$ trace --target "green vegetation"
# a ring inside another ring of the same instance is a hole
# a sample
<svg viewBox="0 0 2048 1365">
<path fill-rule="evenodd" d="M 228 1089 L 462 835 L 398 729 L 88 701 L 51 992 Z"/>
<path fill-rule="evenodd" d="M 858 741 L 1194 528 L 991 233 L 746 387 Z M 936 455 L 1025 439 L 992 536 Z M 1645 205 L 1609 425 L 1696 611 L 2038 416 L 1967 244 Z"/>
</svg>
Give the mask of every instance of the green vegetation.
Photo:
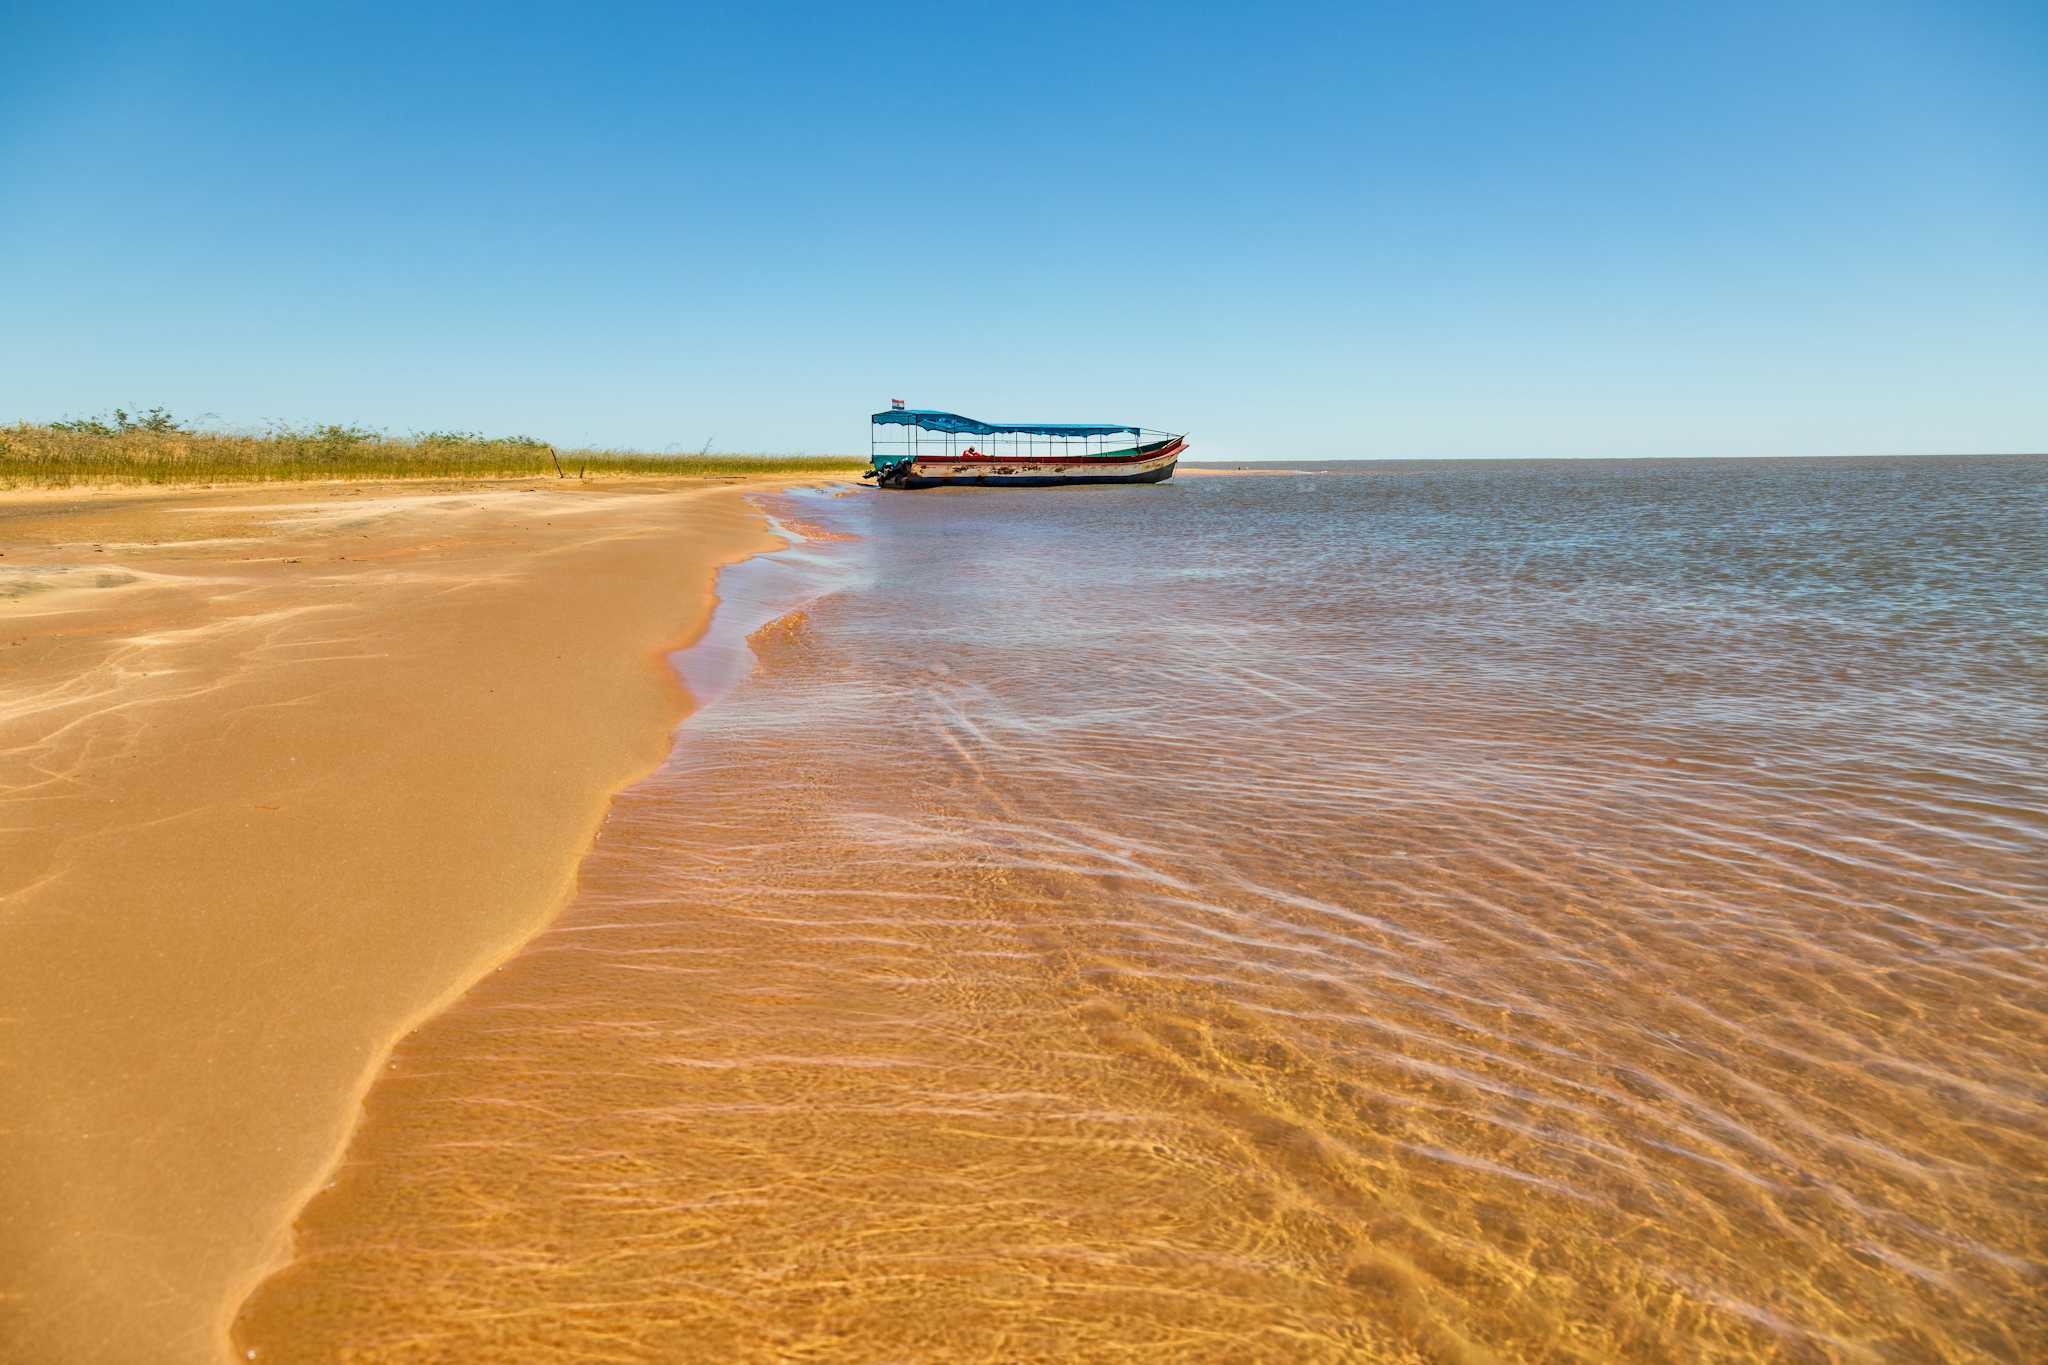
<svg viewBox="0 0 2048 1365">
<path fill-rule="evenodd" d="M 111 424 L 106 417 L 75 419 L 50 423 L 51 430 L 91 436 L 110 436 L 137 431 L 158 433 L 178 431 L 183 428 L 169 411 L 160 407 L 154 407 L 135 418 L 121 408 L 112 409 Z"/>
<path fill-rule="evenodd" d="M 865 461 L 841 456 L 677 455 L 608 450 L 560 450 L 531 436 L 486 437 L 476 432 L 443 431 L 393 437 L 355 425 L 326 424 L 297 429 L 280 427 L 255 435 L 189 431 L 166 409 L 154 408 L 136 417 L 121 409 L 99 417 L 0 428 L 0 487 L 46 487 L 114 483 L 189 483 L 431 478 L 446 479 L 580 478 L 614 476 L 735 477 L 769 473 L 832 474 L 859 470 Z"/>
</svg>

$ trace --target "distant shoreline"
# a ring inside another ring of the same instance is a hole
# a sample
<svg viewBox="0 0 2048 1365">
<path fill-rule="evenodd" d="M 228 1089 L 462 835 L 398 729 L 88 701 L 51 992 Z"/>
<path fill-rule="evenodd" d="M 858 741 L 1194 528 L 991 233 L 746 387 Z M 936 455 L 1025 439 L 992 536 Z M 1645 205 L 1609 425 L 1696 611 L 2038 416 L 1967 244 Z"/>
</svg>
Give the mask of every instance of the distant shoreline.
<svg viewBox="0 0 2048 1365">
<path fill-rule="evenodd" d="M 1177 475 L 1193 477 L 1276 476 L 1306 476 L 1314 471 L 1278 466 L 1268 468 L 1245 464 L 1224 466 L 1206 465 L 1198 466 L 1182 463 L 1176 470 Z"/>
<path fill-rule="evenodd" d="M 1860 453 L 1741 455 L 1651 455 L 1593 456 L 1524 455 L 1400 456 L 1217 460 L 1179 463 L 1181 472 L 1210 472 L 1224 470 L 1270 472 L 1291 469 L 1297 472 L 1316 472 L 1303 466 L 1419 466 L 1523 463 L 1568 466 L 1611 464 L 1657 464 L 1662 465 L 1834 461 L 2036 460 L 2048 458 L 2048 451 L 2013 452 Z"/>
</svg>

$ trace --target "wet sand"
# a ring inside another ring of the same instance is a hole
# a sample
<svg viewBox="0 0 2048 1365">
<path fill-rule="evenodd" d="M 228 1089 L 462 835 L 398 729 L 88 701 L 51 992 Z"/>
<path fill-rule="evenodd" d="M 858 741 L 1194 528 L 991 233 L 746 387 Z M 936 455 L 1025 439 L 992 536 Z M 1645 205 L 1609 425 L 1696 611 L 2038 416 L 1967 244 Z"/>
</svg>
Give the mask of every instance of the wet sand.
<svg viewBox="0 0 2048 1365">
<path fill-rule="evenodd" d="M 337 1159 L 365 1089 L 396 1038 L 467 988 L 546 922 L 564 899 L 613 792 L 660 761 L 687 697 L 664 657 L 703 625 L 717 568 L 777 543 L 739 485 L 328 485 L 204 491 L 0 493 L 0 1060 L 0 1356 L 10 1360 L 219 1361 L 235 1305 L 288 1252 L 290 1219 Z"/>
</svg>

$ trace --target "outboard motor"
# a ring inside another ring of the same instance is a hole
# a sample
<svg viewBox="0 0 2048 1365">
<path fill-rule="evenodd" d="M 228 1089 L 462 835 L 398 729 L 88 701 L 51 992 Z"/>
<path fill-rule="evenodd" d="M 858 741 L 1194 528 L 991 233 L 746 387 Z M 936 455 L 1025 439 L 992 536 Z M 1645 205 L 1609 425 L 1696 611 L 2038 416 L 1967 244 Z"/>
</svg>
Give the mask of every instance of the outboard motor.
<svg viewBox="0 0 2048 1365">
<path fill-rule="evenodd" d="M 888 488 L 903 488 L 905 480 L 911 472 L 912 460 L 906 457 L 891 459 L 876 459 L 872 467 L 861 476 L 865 478 L 874 477 L 877 487 Z"/>
</svg>

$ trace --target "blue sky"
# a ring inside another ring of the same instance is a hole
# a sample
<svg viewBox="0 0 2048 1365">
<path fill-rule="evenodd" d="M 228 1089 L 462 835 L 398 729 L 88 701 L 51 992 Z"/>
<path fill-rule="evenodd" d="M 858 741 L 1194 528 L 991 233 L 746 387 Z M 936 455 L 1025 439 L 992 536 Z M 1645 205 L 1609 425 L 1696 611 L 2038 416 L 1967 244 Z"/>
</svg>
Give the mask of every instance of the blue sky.
<svg viewBox="0 0 2048 1365">
<path fill-rule="evenodd" d="M 0 421 L 159 403 L 232 426 L 344 420 L 397 431 L 453 427 L 640 448 L 865 450 L 865 414 L 893 397 L 993 418 L 1130 421 L 1194 432 L 1198 457 L 1795 454 L 2048 449 L 2048 3 L 1669 3 L 1616 4 L 719 6 L 43 5 L 0 12 Z"/>
</svg>

